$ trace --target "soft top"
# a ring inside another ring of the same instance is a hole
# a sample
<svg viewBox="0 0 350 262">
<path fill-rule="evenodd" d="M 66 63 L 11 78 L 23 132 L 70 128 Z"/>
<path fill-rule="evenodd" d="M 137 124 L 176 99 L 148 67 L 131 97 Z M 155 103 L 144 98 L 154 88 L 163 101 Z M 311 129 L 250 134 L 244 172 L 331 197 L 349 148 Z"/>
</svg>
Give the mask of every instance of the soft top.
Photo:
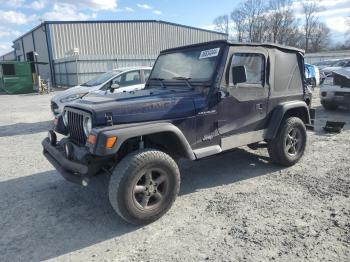
<svg viewBox="0 0 350 262">
<path fill-rule="evenodd" d="M 185 48 L 192 47 L 194 47 L 206 45 L 212 45 L 217 44 L 233 46 L 259 46 L 267 48 L 273 48 L 278 49 L 282 51 L 293 52 L 297 52 L 303 54 L 306 52 L 302 49 L 297 48 L 273 43 L 251 43 L 233 42 L 226 40 L 217 40 L 213 41 L 205 42 L 195 44 L 178 47 L 164 50 L 159 53 L 164 53 L 171 52 Z"/>
</svg>

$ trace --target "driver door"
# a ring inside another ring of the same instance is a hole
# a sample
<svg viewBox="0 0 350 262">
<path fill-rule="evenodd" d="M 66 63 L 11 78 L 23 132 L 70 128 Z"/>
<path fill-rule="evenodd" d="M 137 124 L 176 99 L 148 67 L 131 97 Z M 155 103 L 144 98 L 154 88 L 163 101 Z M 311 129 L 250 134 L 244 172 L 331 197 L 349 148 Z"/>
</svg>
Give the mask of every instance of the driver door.
<svg viewBox="0 0 350 262">
<path fill-rule="evenodd" d="M 231 47 L 229 57 L 229 62 L 227 66 L 227 78 L 226 87 L 221 87 L 221 98 L 218 107 L 219 119 L 217 123 L 218 132 L 222 138 L 222 144 L 223 150 L 239 146 L 250 143 L 254 143 L 254 140 L 261 141 L 266 122 L 269 87 L 266 82 L 266 76 L 267 60 L 268 54 L 266 48 L 254 47 Z M 236 74 L 238 73 L 243 73 L 243 77 Z M 235 71 L 238 68 L 242 70 Z"/>
</svg>

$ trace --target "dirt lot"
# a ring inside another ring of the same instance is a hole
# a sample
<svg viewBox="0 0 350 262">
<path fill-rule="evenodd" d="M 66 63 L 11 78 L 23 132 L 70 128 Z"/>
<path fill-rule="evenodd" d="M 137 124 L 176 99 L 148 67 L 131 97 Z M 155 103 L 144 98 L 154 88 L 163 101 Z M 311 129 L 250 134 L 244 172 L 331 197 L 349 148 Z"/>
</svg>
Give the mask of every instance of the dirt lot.
<svg viewBox="0 0 350 262">
<path fill-rule="evenodd" d="M 66 261 L 175 261 L 213 260 L 220 261 L 265 261 L 269 260 L 288 261 L 350 261 L 350 111 L 345 109 L 334 112 L 327 112 L 319 106 L 318 98 L 313 100 L 317 109 L 316 132 L 309 132 L 308 151 L 300 163 L 290 168 L 282 168 L 269 163 L 265 149 L 254 151 L 244 148 L 193 163 L 181 162 L 182 184 L 180 195 L 171 210 L 157 222 L 144 227 L 136 227 L 127 224 L 117 217 L 109 204 L 106 192 L 100 189 L 108 182 L 99 180 L 94 186 L 82 188 L 65 181 L 42 156 L 40 144 L 51 124 L 49 105 L 50 95 L 31 95 L 0 96 L 0 261 L 35 261 L 47 259 Z M 327 135 L 322 132 L 321 127 L 327 119 L 338 119 L 348 123 L 341 134 Z"/>
</svg>

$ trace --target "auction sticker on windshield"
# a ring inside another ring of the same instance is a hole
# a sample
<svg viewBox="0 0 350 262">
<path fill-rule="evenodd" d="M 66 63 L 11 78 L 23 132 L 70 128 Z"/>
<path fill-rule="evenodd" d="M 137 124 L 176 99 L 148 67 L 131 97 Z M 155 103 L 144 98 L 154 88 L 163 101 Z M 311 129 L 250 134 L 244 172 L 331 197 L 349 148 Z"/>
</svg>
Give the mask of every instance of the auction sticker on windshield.
<svg viewBox="0 0 350 262">
<path fill-rule="evenodd" d="M 199 58 L 200 59 L 208 58 L 218 56 L 220 49 L 221 48 L 215 48 L 213 49 L 212 49 L 201 51 Z"/>
</svg>

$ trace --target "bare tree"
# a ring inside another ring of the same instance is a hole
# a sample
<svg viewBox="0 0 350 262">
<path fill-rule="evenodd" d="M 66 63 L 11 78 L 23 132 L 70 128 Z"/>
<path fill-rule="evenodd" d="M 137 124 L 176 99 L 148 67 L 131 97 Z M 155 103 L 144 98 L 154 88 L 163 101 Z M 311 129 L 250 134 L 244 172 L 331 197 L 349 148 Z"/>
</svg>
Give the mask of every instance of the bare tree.
<svg viewBox="0 0 350 262">
<path fill-rule="evenodd" d="M 348 29 L 347 31 L 347 35 L 349 38 L 349 42 L 350 40 L 350 16 L 346 18 L 346 24 Z"/>
<path fill-rule="evenodd" d="M 240 8 L 235 8 L 231 13 L 231 20 L 232 20 L 234 25 L 234 29 L 237 35 L 237 41 L 239 42 L 243 42 L 245 37 L 246 25 L 245 21 L 246 19 L 245 15 Z"/>
<path fill-rule="evenodd" d="M 289 45 L 289 39 L 295 34 L 298 29 L 298 22 L 294 15 L 293 11 L 289 8 L 292 4 L 292 0 L 270 0 L 269 3 L 268 17 L 266 21 L 270 27 L 268 32 L 269 36 L 269 41 L 276 43 L 287 44 Z"/>
<path fill-rule="evenodd" d="M 229 34 L 229 16 L 227 15 L 222 15 L 224 16 L 220 16 L 216 18 L 215 18 L 214 22 L 213 22 L 215 26 L 215 30 L 228 34 Z"/>
<path fill-rule="evenodd" d="M 248 39 L 246 39 L 250 42 L 260 42 L 262 41 L 261 37 L 262 21 L 262 16 L 265 10 L 264 0 L 245 0 L 241 5 L 239 8 L 241 9 L 243 14 L 245 18 L 244 23 L 246 24 L 248 35 Z"/>
<path fill-rule="evenodd" d="M 304 2 L 303 1 L 302 5 L 304 17 L 304 26 L 305 46 L 305 51 L 308 52 L 309 50 L 309 43 L 313 33 L 313 29 L 317 27 L 318 22 L 318 18 L 316 15 L 317 13 L 320 9 L 318 3 L 312 0 L 308 0 Z"/>
<path fill-rule="evenodd" d="M 326 24 L 320 22 L 315 25 L 315 26 L 312 30 L 312 36 L 310 39 L 310 44 L 312 46 L 308 49 L 312 52 L 317 52 L 322 50 L 323 49 L 327 48 L 329 41 L 330 30 L 326 25 Z"/>
</svg>

